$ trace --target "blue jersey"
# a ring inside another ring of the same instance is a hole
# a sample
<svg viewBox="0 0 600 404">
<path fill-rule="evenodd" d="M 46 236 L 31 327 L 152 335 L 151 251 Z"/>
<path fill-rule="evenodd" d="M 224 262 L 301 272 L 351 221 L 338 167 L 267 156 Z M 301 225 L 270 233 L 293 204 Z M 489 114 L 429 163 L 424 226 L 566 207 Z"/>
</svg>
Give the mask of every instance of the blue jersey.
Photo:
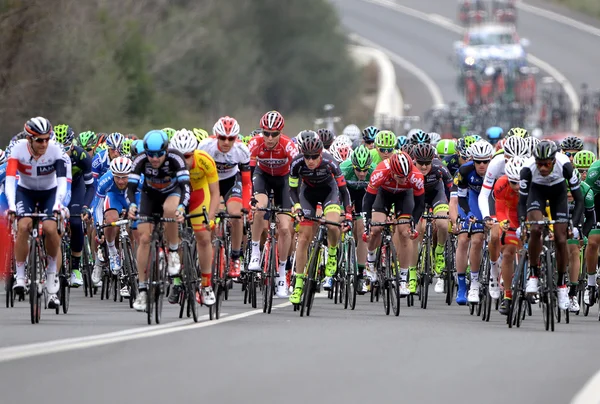
<svg viewBox="0 0 600 404">
<path fill-rule="evenodd" d="M 7 198 L 4 191 L 6 174 L 7 163 L 6 162 L 0 165 L 0 213 L 4 213 L 8 208 L 8 203 Z"/>
<path fill-rule="evenodd" d="M 455 176 L 457 172 L 460 167 L 460 163 L 458 154 L 454 154 L 446 157 L 442 160 L 443 163 L 446 167 L 452 176 Z"/>
<path fill-rule="evenodd" d="M 474 163 L 471 161 L 461 165 L 455 177 L 454 182 L 457 188 L 457 195 L 459 199 L 459 205 L 462 211 L 463 215 L 469 216 L 473 216 L 478 219 L 482 219 L 478 203 L 478 198 L 484 179 L 483 177 L 477 174 Z"/>
<path fill-rule="evenodd" d="M 98 180 L 108 171 L 110 164 L 110 157 L 107 149 L 101 151 L 94 156 L 92 163 L 92 174 L 94 182 L 95 187 L 98 188 Z"/>
</svg>

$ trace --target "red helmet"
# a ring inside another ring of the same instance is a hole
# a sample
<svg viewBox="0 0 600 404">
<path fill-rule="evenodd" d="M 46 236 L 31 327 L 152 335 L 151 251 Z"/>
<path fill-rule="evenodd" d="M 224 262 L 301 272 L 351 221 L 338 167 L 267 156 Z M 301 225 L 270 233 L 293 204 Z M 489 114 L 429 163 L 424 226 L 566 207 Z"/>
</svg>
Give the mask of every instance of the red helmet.
<svg viewBox="0 0 600 404">
<path fill-rule="evenodd" d="M 402 152 L 400 153 L 396 153 L 392 155 L 389 159 L 389 163 L 391 171 L 395 174 L 402 177 L 407 177 L 411 170 L 411 165 L 410 158 L 406 153 Z"/>
<path fill-rule="evenodd" d="M 228 116 L 219 118 L 213 127 L 213 134 L 217 136 L 233 137 L 237 138 L 240 132 L 240 128 L 237 120 Z"/>
<path fill-rule="evenodd" d="M 284 129 L 284 119 L 282 115 L 277 111 L 273 110 L 268 112 L 264 114 L 260 121 L 260 126 L 262 130 L 280 132 Z"/>
</svg>

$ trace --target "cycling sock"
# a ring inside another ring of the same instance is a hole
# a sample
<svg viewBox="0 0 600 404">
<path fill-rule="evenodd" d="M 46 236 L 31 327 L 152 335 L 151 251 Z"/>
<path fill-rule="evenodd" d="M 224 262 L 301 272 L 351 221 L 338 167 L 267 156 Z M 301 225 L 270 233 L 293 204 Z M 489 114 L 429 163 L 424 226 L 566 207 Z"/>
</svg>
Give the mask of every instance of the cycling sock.
<svg viewBox="0 0 600 404">
<path fill-rule="evenodd" d="M 477 272 L 471 272 L 471 282 L 474 283 L 479 281 L 479 273 Z"/>
<path fill-rule="evenodd" d="M 557 279 L 557 286 L 560 287 L 565 286 L 565 278 L 564 274 L 560 274 L 559 272 Z"/>
<path fill-rule="evenodd" d="M 287 260 L 285 261 L 280 261 L 279 264 L 278 269 L 279 277 L 281 277 L 285 278 L 286 274 L 286 268 Z"/>
<path fill-rule="evenodd" d="M 504 299 L 512 300 L 512 291 L 510 290 L 505 290 L 504 293 Z"/>
<path fill-rule="evenodd" d="M 146 291 L 147 289 L 147 283 L 144 281 L 145 282 L 139 281 L 138 285 L 138 289 L 141 291 Z"/>
<path fill-rule="evenodd" d="M 337 246 L 332 246 L 334 247 L 329 246 L 331 247 L 328 247 L 328 255 L 331 257 L 336 257 L 337 255 Z"/>
<path fill-rule="evenodd" d="M 177 252 L 179 248 L 179 244 L 177 243 L 175 244 L 169 244 L 169 251 L 172 252 Z"/>
<path fill-rule="evenodd" d="M 116 255 L 118 252 L 115 246 L 115 244 L 114 240 L 111 242 L 107 241 L 107 245 L 109 250 L 109 254 L 112 255 Z"/>
<path fill-rule="evenodd" d="M 591 286 L 595 287 L 596 285 L 596 274 L 588 274 L 588 286 Z M 24 263 L 23 264 L 24 266 Z"/>
<path fill-rule="evenodd" d="M 73 271 L 78 270 L 79 270 L 80 266 L 80 261 L 81 257 L 79 256 L 71 256 L 71 261 L 72 269 Z"/>
<path fill-rule="evenodd" d="M 25 271 L 25 262 L 17 262 L 16 265 L 16 277 L 19 278 L 23 279 L 26 278 Z"/>
<path fill-rule="evenodd" d="M 363 264 L 358 264 L 358 275 L 361 276 L 364 274 L 365 265 Z"/>
<path fill-rule="evenodd" d="M 573 297 L 576 296 L 577 292 L 577 288 L 578 284 L 577 282 L 570 282 L 569 289 L 569 297 Z"/>
<path fill-rule="evenodd" d="M 210 272 L 208 273 L 201 273 L 201 277 L 202 287 L 207 287 L 211 285 L 211 283 L 212 273 Z"/>
<path fill-rule="evenodd" d="M 286 269 L 287 271 L 291 271 L 292 269 L 292 258 L 290 257 L 288 257 L 286 261 Z"/>
<path fill-rule="evenodd" d="M 490 272 L 490 276 L 493 281 L 497 281 L 499 273 L 498 268 L 498 261 L 494 261 L 496 262 L 491 262 Z"/>
<path fill-rule="evenodd" d="M 400 277 L 402 282 L 406 282 L 407 281 L 408 269 L 404 268 L 400 268 Z"/>
<path fill-rule="evenodd" d="M 47 256 L 47 260 L 48 264 L 46 272 L 47 274 L 56 273 L 57 271 L 56 261 L 55 257 L 49 256 Z"/>
<path fill-rule="evenodd" d="M 457 276 L 459 288 L 463 288 L 464 291 L 466 288 L 466 274 L 462 273 L 464 274 L 458 274 Z"/>
<path fill-rule="evenodd" d="M 444 245 L 438 244 L 437 243 L 435 250 L 435 254 L 443 254 L 444 252 Z"/>
<path fill-rule="evenodd" d="M 242 250 L 232 250 L 231 255 L 232 260 L 236 260 L 240 258 Z"/>
<path fill-rule="evenodd" d="M 251 244 L 252 250 L 251 254 L 255 257 L 260 257 L 260 241 L 252 241 Z"/>
<path fill-rule="evenodd" d="M 376 259 L 376 250 L 372 250 L 374 251 L 368 251 L 367 256 L 367 261 L 370 262 L 374 262 Z"/>
</svg>

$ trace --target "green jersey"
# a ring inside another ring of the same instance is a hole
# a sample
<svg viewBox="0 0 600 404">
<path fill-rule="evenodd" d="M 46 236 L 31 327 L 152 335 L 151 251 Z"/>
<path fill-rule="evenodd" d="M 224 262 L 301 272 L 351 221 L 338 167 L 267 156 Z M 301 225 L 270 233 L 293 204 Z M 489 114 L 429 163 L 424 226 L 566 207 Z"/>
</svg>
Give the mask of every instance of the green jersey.
<svg viewBox="0 0 600 404">
<path fill-rule="evenodd" d="M 580 185 L 582 194 L 584 198 L 584 205 L 586 210 L 594 210 L 595 205 L 594 202 L 595 195 L 591 188 L 586 182 L 582 182 Z M 575 203 L 570 201 L 569 206 L 570 210 L 572 210 L 574 204 Z"/>
<path fill-rule="evenodd" d="M 376 165 L 375 166 L 384 160 L 381 158 L 379 153 L 376 148 L 374 148 L 370 150 L 370 152 L 372 159 L 372 164 Z"/>
<path fill-rule="evenodd" d="M 367 173 L 366 177 L 364 181 L 360 181 L 357 177 L 351 161 L 349 158 L 340 164 L 340 168 L 344 176 L 348 188 L 354 190 L 363 190 L 366 188 L 365 183 L 369 182 L 371 174 L 376 169 L 376 164 L 372 163 Z"/>
<path fill-rule="evenodd" d="M 600 160 L 593 163 L 588 170 L 586 180 L 582 183 L 588 185 L 591 189 L 594 195 L 599 194 L 600 192 Z"/>
</svg>

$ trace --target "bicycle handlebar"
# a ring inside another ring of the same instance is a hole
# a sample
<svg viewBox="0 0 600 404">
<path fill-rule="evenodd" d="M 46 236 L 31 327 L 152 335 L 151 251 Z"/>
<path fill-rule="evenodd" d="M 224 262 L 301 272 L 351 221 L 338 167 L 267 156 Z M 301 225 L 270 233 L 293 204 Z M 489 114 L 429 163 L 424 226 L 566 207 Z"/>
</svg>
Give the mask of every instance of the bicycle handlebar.
<svg viewBox="0 0 600 404">
<path fill-rule="evenodd" d="M 327 220 L 321 217 L 303 216 L 302 215 L 302 219 L 314 222 L 317 222 L 321 224 L 337 226 L 337 227 L 341 227 L 343 225 L 340 223 L 336 222 Z"/>
</svg>

